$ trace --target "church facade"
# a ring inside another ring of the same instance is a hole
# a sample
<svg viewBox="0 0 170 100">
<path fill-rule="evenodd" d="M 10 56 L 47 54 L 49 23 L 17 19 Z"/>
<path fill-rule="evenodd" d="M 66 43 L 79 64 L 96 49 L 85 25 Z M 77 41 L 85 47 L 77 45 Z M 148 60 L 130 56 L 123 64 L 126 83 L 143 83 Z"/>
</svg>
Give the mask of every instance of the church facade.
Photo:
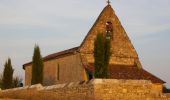
<svg viewBox="0 0 170 100">
<path fill-rule="evenodd" d="M 161 89 L 163 84 L 165 83 L 164 81 L 145 70 L 140 62 L 138 55 L 129 38 L 120 21 L 119 20 L 110 4 L 108 4 L 103 10 L 92 27 L 79 47 L 77 47 L 63 51 L 52 54 L 49 55 L 43 58 L 44 64 L 44 79 L 43 84 L 46 85 L 50 85 L 58 83 L 63 83 L 81 81 L 88 80 L 92 78 L 93 78 L 94 68 L 94 59 L 93 55 L 94 49 L 94 42 L 96 37 L 98 33 L 101 33 L 105 35 L 108 35 L 111 40 L 111 51 L 112 53 L 110 58 L 109 67 L 109 78 L 112 79 L 121 79 L 142 80 L 150 80 L 154 85 L 155 83 L 155 88 L 160 89 Z M 32 69 L 32 62 L 30 62 L 23 65 L 23 69 L 25 70 L 25 85 L 31 85 Z M 110 33 L 108 34 L 105 33 Z"/>
</svg>

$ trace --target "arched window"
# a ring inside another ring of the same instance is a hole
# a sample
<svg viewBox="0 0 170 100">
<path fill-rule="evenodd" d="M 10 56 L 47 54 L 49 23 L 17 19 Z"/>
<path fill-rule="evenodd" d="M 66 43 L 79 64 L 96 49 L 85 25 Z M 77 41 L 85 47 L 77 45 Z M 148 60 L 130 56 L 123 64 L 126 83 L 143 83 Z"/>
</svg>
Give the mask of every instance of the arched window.
<svg viewBox="0 0 170 100">
<path fill-rule="evenodd" d="M 111 22 L 109 21 L 107 21 L 106 24 L 106 39 L 110 39 L 112 36 L 113 30 L 113 26 Z"/>
</svg>

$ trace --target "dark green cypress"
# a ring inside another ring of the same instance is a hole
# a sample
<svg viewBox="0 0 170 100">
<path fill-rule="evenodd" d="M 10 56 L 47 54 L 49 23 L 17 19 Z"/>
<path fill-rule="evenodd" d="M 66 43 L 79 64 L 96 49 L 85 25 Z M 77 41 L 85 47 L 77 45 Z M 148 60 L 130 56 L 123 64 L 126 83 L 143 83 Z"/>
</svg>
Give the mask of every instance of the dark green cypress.
<svg viewBox="0 0 170 100">
<path fill-rule="evenodd" d="M 110 48 L 110 39 L 107 39 L 105 35 L 104 37 L 103 34 L 99 33 L 99 35 L 98 33 L 94 43 L 94 60 L 95 58 L 94 64 L 95 70 L 94 74 L 95 78 L 108 78 L 108 71 L 110 56 L 111 55 Z"/>
<path fill-rule="evenodd" d="M 95 41 L 94 44 L 94 56 L 95 62 L 94 63 L 95 69 L 95 73 L 94 74 L 95 78 L 103 78 L 103 74 L 102 76 L 103 72 L 104 62 L 104 42 L 103 44 L 104 39 L 102 34 L 100 32 L 99 35 L 98 33 Z"/>
<path fill-rule="evenodd" d="M 38 84 L 39 83 L 43 84 L 43 68 L 44 64 L 43 66 L 43 60 L 41 55 L 39 46 L 37 45 L 35 45 L 34 52 L 32 60 L 32 77 L 31 84 L 33 85 L 34 84 Z"/>
<path fill-rule="evenodd" d="M 2 89 L 8 89 L 13 87 L 13 75 L 14 69 L 12 67 L 11 61 L 10 57 L 6 63 L 5 62 L 4 68 L 2 80 Z"/>
<path fill-rule="evenodd" d="M 0 88 L 2 88 L 2 75 L 0 75 Z"/>
<path fill-rule="evenodd" d="M 110 41 L 110 36 L 109 38 L 105 36 L 104 37 L 104 42 L 103 40 L 104 46 L 104 63 L 103 72 L 103 76 L 104 78 L 108 78 L 109 70 L 108 71 L 109 66 L 109 62 L 111 54 L 110 50 L 111 46 Z"/>
</svg>

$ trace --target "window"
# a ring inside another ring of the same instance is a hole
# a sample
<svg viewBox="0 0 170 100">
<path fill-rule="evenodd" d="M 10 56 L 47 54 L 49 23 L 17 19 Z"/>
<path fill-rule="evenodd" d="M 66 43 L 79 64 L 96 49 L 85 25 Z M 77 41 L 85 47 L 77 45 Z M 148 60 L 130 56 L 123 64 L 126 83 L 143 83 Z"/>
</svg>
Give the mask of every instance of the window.
<svg viewBox="0 0 170 100">
<path fill-rule="evenodd" d="M 112 36 L 113 30 L 113 26 L 111 22 L 109 21 L 107 22 L 106 23 L 106 39 L 110 39 Z"/>
</svg>

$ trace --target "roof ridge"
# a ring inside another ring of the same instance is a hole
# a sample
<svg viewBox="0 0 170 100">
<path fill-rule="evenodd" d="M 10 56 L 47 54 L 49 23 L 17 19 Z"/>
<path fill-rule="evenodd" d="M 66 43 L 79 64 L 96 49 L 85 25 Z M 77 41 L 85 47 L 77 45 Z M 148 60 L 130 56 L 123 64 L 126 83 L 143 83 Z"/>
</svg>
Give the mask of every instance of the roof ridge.
<svg viewBox="0 0 170 100">
<path fill-rule="evenodd" d="M 43 57 L 43 61 L 47 61 L 55 58 L 59 56 L 61 56 L 65 54 L 72 53 L 78 50 L 79 48 L 79 46 L 72 48 L 61 51 L 47 55 L 48 56 Z M 26 63 L 23 65 L 23 69 L 25 69 L 25 66 L 32 64 L 32 60 L 31 62 Z"/>
<path fill-rule="evenodd" d="M 81 48 L 84 43 L 91 32 L 96 25 L 103 13 L 108 9 L 109 9 L 113 10 L 114 13 L 115 11 L 113 9 L 111 5 L 108 5 L 105 7 L 104 8 L 97 18 L 90 30 L 88 32 L 83 41 L 80 45 L 80 46 L 79 50 Z"/>
</svg>

